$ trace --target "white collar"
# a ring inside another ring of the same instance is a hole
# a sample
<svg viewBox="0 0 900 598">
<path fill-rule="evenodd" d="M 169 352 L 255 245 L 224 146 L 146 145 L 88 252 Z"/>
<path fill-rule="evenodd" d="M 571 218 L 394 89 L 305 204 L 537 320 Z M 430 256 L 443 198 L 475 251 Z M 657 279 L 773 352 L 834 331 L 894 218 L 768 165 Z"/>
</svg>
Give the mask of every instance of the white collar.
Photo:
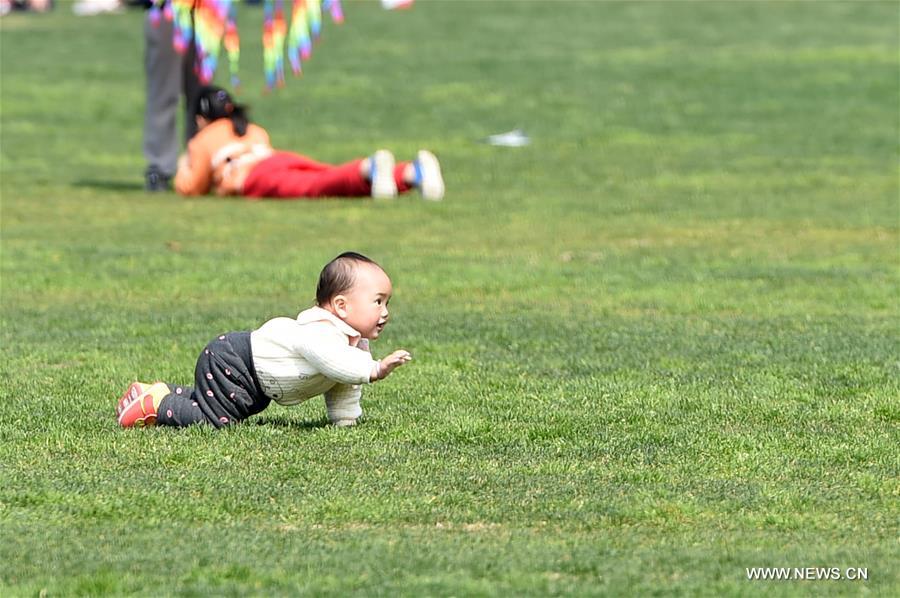
<svg viewBox="0 0 900 598">
<path fill-rule="evenodd" d="M 297 321 L 300 325 L 321 321 L 327 321 L 333 324 L 343 333 L 349 337 L 357 339 L 361 338 L 361 333 L 356 330 L 348 324 L 330 312 L 318 306 L 314 306 L 298 314 Z"/>
</svg>

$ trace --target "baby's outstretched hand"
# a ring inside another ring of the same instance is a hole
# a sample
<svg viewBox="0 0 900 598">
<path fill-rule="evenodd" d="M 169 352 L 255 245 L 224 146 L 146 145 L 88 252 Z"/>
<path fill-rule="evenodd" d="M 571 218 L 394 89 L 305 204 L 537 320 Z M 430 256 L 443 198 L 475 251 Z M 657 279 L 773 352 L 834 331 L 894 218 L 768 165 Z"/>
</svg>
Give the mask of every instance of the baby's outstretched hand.
<svg viewBox="0 0 900 598">
<path fill-rule="evenodd" d="M 409 352 L 404 350 L 397 350 L 381 360 L 377 362 L 371 377 L 372 381 L 384 379 L 396 368 L 410 361 L 412 358 Z"/>
</svg>

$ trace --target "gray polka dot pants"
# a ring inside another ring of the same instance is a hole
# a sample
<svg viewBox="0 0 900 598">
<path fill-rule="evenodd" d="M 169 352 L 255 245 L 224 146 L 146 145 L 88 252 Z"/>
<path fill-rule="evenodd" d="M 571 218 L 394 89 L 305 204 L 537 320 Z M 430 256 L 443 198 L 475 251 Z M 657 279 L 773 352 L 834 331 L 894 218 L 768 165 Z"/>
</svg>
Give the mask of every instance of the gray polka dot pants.
<svg viewBox="0 0 900 598">
<path fill-rule="evenodd" d="M 158 410 L 157 425 L 183 427 L 199 423 L 210 424 L 219 428 L 241 421 L 265 409 L 271 401 L 260 387 L 253 364 L 249 332 L 234 332 L 219 336 L 208 344 L 201 353 L 197 361 L 194 387 L 169 385 L 170 392 L 161 402 Z"/>
</svg>

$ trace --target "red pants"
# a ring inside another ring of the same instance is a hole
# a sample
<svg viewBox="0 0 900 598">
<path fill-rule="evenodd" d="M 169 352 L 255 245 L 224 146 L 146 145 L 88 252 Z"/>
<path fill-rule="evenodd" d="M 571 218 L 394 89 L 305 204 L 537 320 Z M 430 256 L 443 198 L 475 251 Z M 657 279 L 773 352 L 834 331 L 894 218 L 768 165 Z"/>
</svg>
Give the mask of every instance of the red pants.
<svg viewBox="0 0 900 598">
<path fill-rule="evenodd" d="M 361 158 L 338 166 L 317 162 L 304 156 L 288 152 L 278 152 L 259 162 L 249 172 L 243 186 L 243 195 L 247 197 L 261 198 L 265 197 L 272 198 L 368 197 L 371 193 L 371 184 L 359 174 Z M 403 180 L 403 172 L 408 162 L 396 163 L 394 176 L 399 192 L 409 191 L 410 187 Z"/>
</svg>

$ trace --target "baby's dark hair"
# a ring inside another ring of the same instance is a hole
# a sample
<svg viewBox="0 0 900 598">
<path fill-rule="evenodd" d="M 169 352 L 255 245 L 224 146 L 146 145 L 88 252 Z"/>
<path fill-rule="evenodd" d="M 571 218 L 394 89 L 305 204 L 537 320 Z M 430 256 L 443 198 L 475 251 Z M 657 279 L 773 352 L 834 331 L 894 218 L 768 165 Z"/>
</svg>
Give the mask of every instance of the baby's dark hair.
<svg viewBox="0 0 900 598">
<path fill-rule="evenodd" d="M 372 264 L 383 270 L 380 265 L 364 255 L 354 252 L 345 252 L 332 259 L 322 270 L 319 277 L 316 292 L 317 305 L 322 306 L 327 305 L 332 298 L 350 289 L 353 285 L 356 278 L 355 273 L 358 266 L 364 263 Z"/>
<path fill-rule="evenodd" d="M 210 121 L 214 121 L 223 118 L 230 118 L 235 135 L 242 136 L 246 133 L 249 122 L 247 114 L 248 108 L 243 105 L 236 104 L 228 92 L 220 87 L 212 86 L 204 86 L 199 91 L 196 99 L 195 108 L 196 114 Z"/>
</svg>

